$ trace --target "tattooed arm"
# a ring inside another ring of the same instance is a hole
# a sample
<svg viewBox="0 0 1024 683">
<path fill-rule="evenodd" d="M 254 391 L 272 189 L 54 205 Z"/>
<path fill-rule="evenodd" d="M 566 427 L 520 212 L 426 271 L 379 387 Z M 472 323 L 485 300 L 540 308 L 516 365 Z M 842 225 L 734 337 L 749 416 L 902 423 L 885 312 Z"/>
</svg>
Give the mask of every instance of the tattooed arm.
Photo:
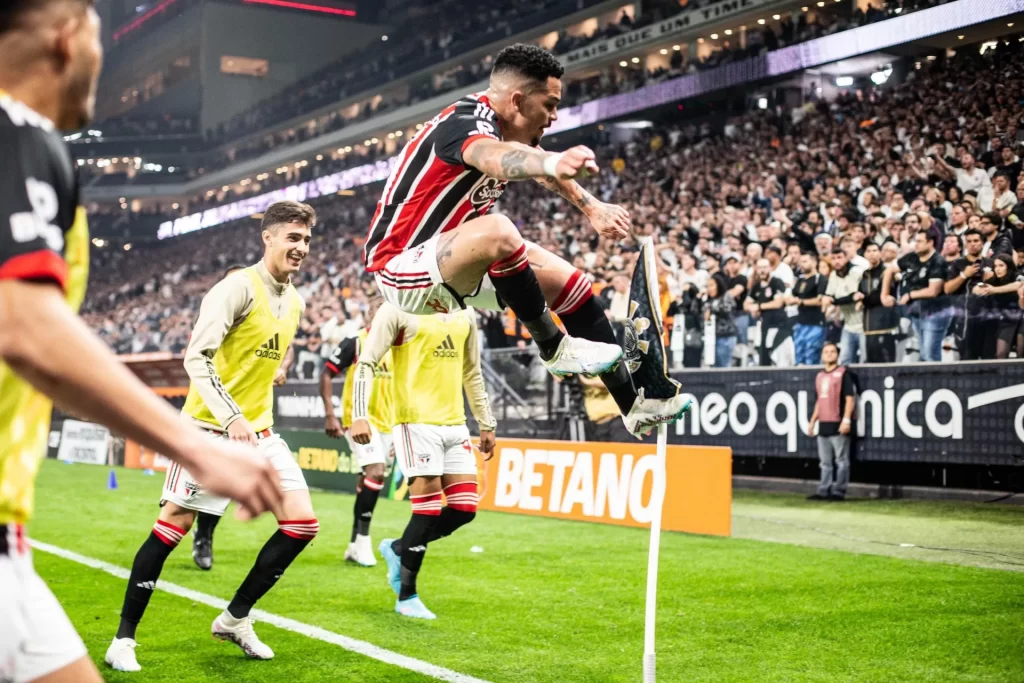
<svg viewBox="0 0 1024 683">
<path fill-rule="evenodd" d="M 603 236 L 613 239 L 620 239 L 628 236 L 632 228 L 631 220 L 628 211 L 619 206 L 602 202 L 597 199 L 574 180 L 569 179 L 565 180 L 554 178 L 536 178 L 537 182 L 546 188 L 557 194 L 576 207 L 589 218 L 596 231 Z"/>
<path fill-rule="evenodd" d="M 597 170 L 593 152 L 586 147 L 578 146 L 563 153 L 553 153 L 519 143 L 499 141 L 485 137 L 479 137 L 470 141 L 462 152 L 462 156 L 464 163 L 496 179 L 506 181 L 514 181 L 552 176 L 564 179 L 570 179 Z"/>
</svg>

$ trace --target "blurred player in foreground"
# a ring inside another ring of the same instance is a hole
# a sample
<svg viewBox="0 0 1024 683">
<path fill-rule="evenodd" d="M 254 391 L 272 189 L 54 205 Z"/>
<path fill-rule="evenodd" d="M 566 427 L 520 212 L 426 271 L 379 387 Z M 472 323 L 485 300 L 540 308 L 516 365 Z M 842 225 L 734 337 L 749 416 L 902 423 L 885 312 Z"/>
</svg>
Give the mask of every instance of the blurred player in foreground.
<svg viewBox="0 0 1024 683">
<path fill-rule="evenodd" d="M 34 480 L 47 448 L 52 399 L 77 415 L 99 422 L 191 469 L 202 484 L 218 494 L 238 500 L 248 518 L 279 504 L 281 497 L 275 472 L 249 448 L 227 442 L 211 445 L 121 363 L 74 314 L 85 295 L 88 266 L 88 233 L 72 160 L 58 130 L 78 130 L 91 120 L 102 57 L 99 20 L 90 0 L 3 0 L 0 4 L 0 681 L 19 683 L 94 683 L 102 680 L 84 646 L 58 602 L 34 569 L 24 528 L 34 505 Z"/>
<path fill-rule="evenodd" d="M 278 472 L 284 497 L 273 509 L 279 527 L 263 547 L 249 573 L 225 611 L 214 619 L 211 629 L 215 638 L 235 643 L 252 659 L 272 659 L 275 653 L 256 636 L 249 613 L 254 604 L 267 593 L 317 533 L 319 529 L 305 479 L 286 442 L 273 431 L 273 383 L 306 306 L 290 280 L 308 254 L 315 213 L 308 205 L 283 200 L 266 209 L 262 223 L 263 259 L 255 265 L 225 277 L 205 295 L 183 362 L 192 383 L 183 410 L 193 423 L 208 432 L 211 443 L 229 440 L 251 444 Z M 166 560 L 190 528 L 198 511 L 222 516 L 230 500 L 203 489 L 186 469 L 177 465 L 167 471 L 158 520 L 133 561 L 117 633 L 104 658 L 117 671 L 139 671 L 135 652 L 135 633 Z"/>
<path fill-rule="evenodd" d="M 588 277 L 558 256 L 523 239 L 515 224 L 506 216 L 488 213 L 509 182 L 533 179 L 578 208 L 600 235 L 617 241 L 630 235 L 632 219 L 624 208 L 599 201 L 574 181 L 598 170 L 593 152 L 582 145 L 557 154 L 539 148 L 543 134 L 557 119 L 564 68 L 552 54 L 534 45 L 516 44 L 503 49 L 495 59 L 487 91 L 470 95 L 444 109 L 409 140 L 384 188 L 364 248 L 364 262 L 386 300 L 403 311 L 419 315 L 456 310 L 468 305 L 498 311 L 508 306 L 530 332 L 546 368 L 554 375 L 599 374 L 618 404 L 629 432 L 639 437 L 659 424 L 676 421 L 688 407 L 684 395 L 668 399 L 645 398 L 634 386 L 608 318 L 593 297 Z M 552 311 L 560 317 L 565 333 L 554 323 Z"/>
<path fill-rule="evenodd" d="M 391 354 L 389 349 L 374 368 L 373 386 L 368 403 L 367 417 L 371 434 L 368 442 L 364 444 L 353 440 L 347 432 L 352 425 L 354 377 L 361 350 L 365 345 L 370 329 L 369 325 L 356 336 L 342 341 L 326 362 L 320 378 L 320 392 L 326 415 L 325 431 L 330 437 L 339 438 L 344 434 L 362 472 L 357 485 L 351 540 L 343 558 L 369 568 L 376 565 L 370 534 L 370 525 L 378 497 L 384 485 L 387 460 L 392 448 L 392 424 Z M 342 416 L 340 422 L 333 409 L 332 379 L 345 371 L 342 401 Z M 366 319 L 372 321 L 382 301 L 378 297 L 371 302 Z"/>
<path fill-rule="evenodd" d="M 353 422 L 349 436 L 359 444 L 370 443 L 373 433 L 369 418 L 375 368 L 390 350 L 392 356 L 393 428 L 396 463 L 408 481 L 413 515 L 400 539 L 383 539 L 379 548 L 388 566 L 387 579 L 398 597 L 395 609 L 401 615 L 425 619 L 437 618 L 418 597 L 416 580 L 429 543 L 448 536 L 474 519 L 478 501 L 476 458 L 466 423 L 463 390 L 480 428 L 480 450 L 490 458 L 495 445 L 496 421 L 492 414 L 481 370 L 475 315 L 469 310 L 430 316 L 411 315 L 385 302 L 377 312 L 357 363 L 354 380 Z M 442 491 L 448 505 L 442 508 Z"/>
<path fill-rule="evenodd" d="M 192 555 L 194 563 L 201 569 L 209 571 L 213 564 L 213 533 L 223 514 L 214 514 L 198 511 L 193 528 L 193 544 Z M 294 361 L 294 354 L 293 347 L 289 345 L 281 365 L 274 378 L 274 386 L 281 386 L 286 383 L 287 373 Z M 239 264 L 232 264 L 225 269 L 225 277 L 237 271 L 244 270 L 246 266 Z"/>
</svg>

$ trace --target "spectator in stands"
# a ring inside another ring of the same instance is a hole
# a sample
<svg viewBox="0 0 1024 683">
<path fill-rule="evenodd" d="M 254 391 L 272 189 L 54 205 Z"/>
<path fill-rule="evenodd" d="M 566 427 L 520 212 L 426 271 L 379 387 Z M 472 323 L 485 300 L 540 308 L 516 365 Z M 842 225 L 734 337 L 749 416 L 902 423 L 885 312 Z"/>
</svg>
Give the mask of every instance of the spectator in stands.
<svg viewBox="0 0 1024 683">
<path fill-rule="evenodd" d="M 1000 172 L 993 176 L 991 186 L 980 191 L 978 195 L 978 208 L 983 212 L 996 212 L 1003 218 L 1010 213 L 1017 202 L 1016 194 L 1010 190 L 1011 182 L 1008 176 Z"/>
<path fill-rule="evenodd" d="M 787 305 L 797 307 L 796 322 L 793 329 L 793 340 L 797 365 L 813 365 L 820 362 L 822 347 L 824 343 L 824 316 L 822 310 L 822 298 L 827 288 L 827 278 L 818 273 L 818 259 L 815 253 L 805 253 L 800 256 L 800 275 L 793 288 L 793 292 L 786 300 Z"/>
<path fill-rule="evenodd" d="M 850 473 L 850 455 L 856 394 L 856 388 L 850 371 L 843 365 L 838 363 L 839 352 L 835 344 L 827 343 L 823 349 L 821 360 L 825 367 L 816 377 L 816 398 L 815 407 L 808 425 L 807 435 L 814 437 L 816 426 L 820 473 L 820 478 L 817 492 L 808 497 L 812 500 L 841 501 L 845 499 Z"/>
<path fill-rule="evenodd" d="M 857 303 L 855 296 L 859 289 L 863 271 L 849 262 L 845 251 L 841 248 L 837 248 L 832 251 L 831 260 L 832 272 L 829 278 L 823 303 L 827 306 L 837 305 L 842 325 L 839 362 L 844 365 L 861 361 L 861 339 L 863 332 L 863 314 Z"/>
<path fill-rule="evenodd" d="M 795 275 L 793 269 L 783 261 L 782 257 L 783 253 L 781 248 L 774 244 L 765 247 L 764 254 L 770 265 L 771 271 L 771 277 L 779 279 L 787 289 L 792 287 L 795 282 Z"/>
<path fill-rule="evenodd" d="M 865 363 L 895 363 L 895 336 L 898 331 L 899 321 L 894 309 L 883 306 L 881 299 L 881 287 L 886 265 L 882 261 L 882 248 L 871 242 L 865 247 L 864 256 L 870 266 L 863 272 L 858 291 L 854 295 L 855 304 L 862 309 L 865 347 Z M 886 244 L 896 246 L 890 242 Z"/>
<path fill-rule="evenodd" d="M 941 154 L 937 153 L 932 157 L 936 163 L 936 170 L 955 182 L 958 188 L 964 193 L 971 192 L 977 193 L 983 188 L 991 185 L 991 180 L 986 172 L 977 166 L 974 157 L 969 153 L 964 153 L 959 160 L 959 168 L 954 168 Z"/>
<path fill-rule="evenodd" d="M 776 365 L 786 367 L 792 364 L 784 347 L 789 340 L 788 317 L 784 311 L 786 287 L 781 280 L 772 276 L 772 267 L 767 259 L 763 258 L 757 261 L 754 280 L 750 287 L 745 309 L 755 321 L 761 321 L 759 365 L 766 366 Z"/>
<path fill-rule="evenodd" d="M 962 238 L 954 234 L 947 234 L 943 242 L 942 255 L 947 263 L 952 263 L 961 257 L 963 243 Z"/>
<path fill-rule="evenodd" d="M 995 359 L 1007 359 L 1011 351 L 1015 351 L 1019 357 L 1024 356 L 1024 335 L 1021 330 L 1021 311 L 1018 294 L 1022 280 L 1019 276 L 1011 256 L 1004 254 L 996 254 L 992 260 L 993 276 L 987 281 L 975 286 L 973 293 L 986 298 L 992 315 L 992 324 L 995 331 L 996 342 Z"/>
<path fill-rule="evenodd" d="M 745 366 L 747 358 L 747 346 L 749 339 L 750 315 L 744 310 L 748 291 L 748 279 L 740 274 L 740 257 L 734 253 L 726 255 L 724 269 L 726 290 L 733 298 L 736 303 L 737 309 L 734 313 L 734 322 L 737 332 L 737 344 L 738 354 L 741 361 L 741 366 Z"/>
<path fill-rule="evenodd" d="M 992 257 L 999 254 L 1004 254 L 1012 256 L 1013 252 L 1012 238 L 1008 231 L 1002 229 L 1003 218 L 999 212 L 990 212 L 981 216 L 978 228 L 986 242 L 983 255 L 987 257 Z"/>
<path fill-rule="evenodd" d="M 907 315 L 910 319 L 918 340 L 921 362 L 941 362 L 942 343 L 948 329 L 950 320 L 943 289 L 947 273 L 947 263 L 936 250 L 936 234 L 929 230 L 923 230 L 915 236 L 915 251 L 902 257 L 887 270 L 883 284 L 883 303 L 890 307 L 898 303 L 891 291 L 892 280 L 897 274 L 901 274 L 901 295 L 898 300 L 899 305 L 907 307 Z"/>
<path fill-rule="evenodd" d="M 723 368 L 730 367 L 737 340 L 737 330 L 733 317 L 736 307 L 736 302 L 732 295 L 727 289 L 724 277 L 717 275 L 709 278 L 707 282 L 707 288 L 703 298 L 704 321 L 709 321 L 714 317 L 715 342 L 714 367 Z"/>
<path fill-rule="evenodd" d="M 846 257 L 847 262 L 857 269 L 863 270 L 868 267 L 868 262 L 859 254 L 861 244 L 851 233 L 843 237 L 840 241 L 840 246 Z M 860 232 L 863 234 L 863 227 Z"/>
<path fill-rule="evenodd" d="M 994 357 L 996 330 L 988 313 L 986 298 L 974 294 L 975 288 L 983 282 L 985 277 L 991 276 L 991 262 L 983 257 L 984 239 L 978 230 L 969 230 L 964 234 L 965 256 L 950 264 L 943 292 L 949 297 L 954 335 L 959 339 L 960 360 L 975 360 Z"/>
</svg>

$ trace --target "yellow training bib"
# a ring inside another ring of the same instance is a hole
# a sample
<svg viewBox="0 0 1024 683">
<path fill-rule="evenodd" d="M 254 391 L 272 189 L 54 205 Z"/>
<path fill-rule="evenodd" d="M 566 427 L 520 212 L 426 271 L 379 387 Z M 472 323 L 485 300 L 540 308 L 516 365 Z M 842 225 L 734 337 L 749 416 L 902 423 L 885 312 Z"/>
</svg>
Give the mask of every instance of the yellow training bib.
<svg viewBox="0 0 1024 683">
<path fill-rule="evenodd" d="M 271 311 L 266 289 L 255 266 L 228 277 L 249 277 L 255 290 L 253 308 L 245 320 L 227 334 L 212 361 L 224 389 L 239 407 L 243 415 L 257 433 L 273 426 L 273 381 L 300 322 L 302 308 L 300 297 L 292 285 L 288 289 L 289 304 L 280 320 Z M 203 402 L 195 386 L 191 386 L 182 412 L 199 420 L 219 426 L 216 419 Z"/>
<path fill-rule="evenodd" d="M 458 425 L 466 422 L 463 395 L 463 367 L 466 341 L 470 333 L 472 322 L 465 314 L 442 316 L 418 316 L 416 336 L 401 345 L 392 348 L 393 368 L 392 385 L 394 424 Z"/>
</svg>

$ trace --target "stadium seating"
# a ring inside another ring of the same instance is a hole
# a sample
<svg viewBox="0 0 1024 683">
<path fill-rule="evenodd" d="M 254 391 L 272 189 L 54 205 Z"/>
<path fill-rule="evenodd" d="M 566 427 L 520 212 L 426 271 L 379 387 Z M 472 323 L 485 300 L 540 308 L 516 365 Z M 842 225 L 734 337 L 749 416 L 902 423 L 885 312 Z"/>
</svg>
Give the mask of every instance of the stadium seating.
<svg viewBox="0 0 1024 683">
<path fill-rule="evenodd" d="M 752 240 L 781 243 L 806 241 L 817 229 L 809 223 L 836 200 L 856 223 L 878 217 L 858 212 L 858 198 L 866 182 L 876 188 L 884 217 L 895 188 L 902 191 L 911 210 L 931 215 L 940 225 L 948 224 L 954 192 L 924 157 L 946 123 L 963 117 L 964 125 L 951 130 L 952 138 L 981 159 L 997 135 L 1018 150 L 1024 135 L 1013 123 L 1019 115 L 1019 78 L 1024 66 L 1016 36 L 979 55 L 979 46 L 965 47 L 952 60 L 922 60 L 905 84 L 850 91 L 831 103 L 812 99 L 792 112 L 752 109 L 712 134 L 706 126 L 663 126 L 642 131 L 627 144 L 597 146 L 605 171 L 590 188 L 605 199 L 623 203 L 631 212 L 638 232 L 662 242 L 665 283 L 673 299 L 683 302 L 681 257 L 693 253 L 700 268 L 715 270 L 714 256 L 741 250 Z M 87 317 L 119 351 L 182 350 L 200 297 L 229 262 L 254 262 L 259 246 L 253 219 L 244 220 L 153 245 L 136 244 L 129 253 L 114 248 L 96 249 Z M 346 199 L 332 196 L 313 202 L 320 213 L 318 237 L 298 284 L 310 303 L 296 349 L 316 354 L 346 335 L 371 284 L 362 272 L 359 250 L 376 197 L 371 186 Z M 513 218 L 526 237 L 562 254 L 590 275 L 599 290 L 631 267 L 632 242 L 614 246 L 596 238 L 583 218 L 534 184 L 513 184 L 503 197 L 499 208 Z M 882 220 L 876 233 L 880 238 L 894 227 Z M 950 91 L 971 89 L 971 99 L 948 95 Z M 952 143 L 945 156 L 958 156 Z M 938 191 L 923 196 L 926 185 Z M 997 117 L 990 124 L 981 112 Z"/>
</svg>

